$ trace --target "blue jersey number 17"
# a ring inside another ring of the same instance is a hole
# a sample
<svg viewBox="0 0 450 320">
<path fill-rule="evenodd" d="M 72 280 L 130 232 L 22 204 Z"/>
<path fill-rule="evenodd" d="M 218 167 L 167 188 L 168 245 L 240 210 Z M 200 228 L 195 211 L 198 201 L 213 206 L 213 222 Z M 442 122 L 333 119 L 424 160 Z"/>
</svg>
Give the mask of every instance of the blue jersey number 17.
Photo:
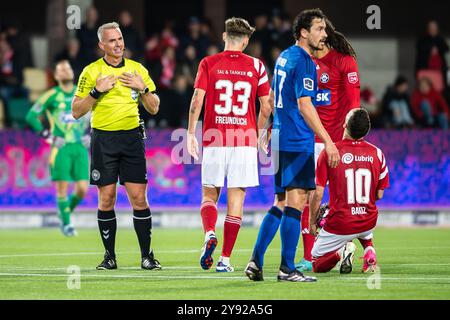
<svg viewBox="0 0 450 320">
<path fill-rule="evenodd" d="M 278 69 L 276 74 L 277 78 L 280 77 L 279 82 L 277 81 L 279 83 L 278 88 L 278 96 L 276 106 L 278 108 L 283 108 L 282 95 L 282 91 L 285 80 L 287 75 L 286 71 L 280 70 Z"/>
</svg>

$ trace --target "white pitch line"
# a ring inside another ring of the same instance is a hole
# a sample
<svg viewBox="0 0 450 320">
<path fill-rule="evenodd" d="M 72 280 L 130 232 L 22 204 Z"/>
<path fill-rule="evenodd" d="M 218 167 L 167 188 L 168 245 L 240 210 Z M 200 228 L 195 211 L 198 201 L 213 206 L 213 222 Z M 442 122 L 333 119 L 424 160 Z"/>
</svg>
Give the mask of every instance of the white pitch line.
<svg viewBox="0 0 450 320">
<path fill-rule="evenodd" d="M 54 266 L 40 268 L 36 268 L 13 266 L 0 266 L 0 270 L 28 270 L 45 271 L 49 271 L 66 270 L 67 267 Z M 419 264 L 383 264 L 382 267 L 387 269 L 389 268 L 412 267 L 416 266 L 419 267 L 423 266 L 424 267 L 450 266 L 450 263 L 423 263 Z M 167 267 L 163 267 L 164 269 L 173 270 L 191 270 L 199 269 L 199 266 L 169 266 Z M 129 270 L 141 270 L 141 267 L 119 267 L 120 269 Z M 82 270 L 90 270 L 92 269 L 86 268 L 82 268 Z M 64 256 L 68 255 L 73 255 L 69 254 L 64 254 Z M 79 253 L 80 255 L 84 253 Z M 77 254 L 72 254 L 75 255 L 79 255 Z"/>
<path fill-rule="evenodd" d="M 36 268 L 30 267 L 20 267 L 4 266 L 0 266 L 0 270 L 13 271 L 25 270 L 26 271 L 66 271 L 68 267 L 45 267 L 41 268 L 37 267 Z M 164 266 L 163 269 L 166 270 L 201 270 L 201 266 Z M 119 269 L 124 270 L 134 270 L 138 271 L 143 270 L 139 267 L 120 267 L 119 265 Z M 90 268 L 88 267 L 87 267 L 79 269 L 82 271 L 96 271 L 95 267 Z"/>
<path fill-rule="evenodd" d="M 245 276 L 231 276 L 227 277 L 221 276 L 177 276 L 154 275 L 150 276 L 146 275 L 128 275 L 98 274 L 81 274 L 80 277 L 91 278 L 113 278 L 134 279 L 132 278 L 141 279 L 165 279 L 169 280 L 178 279 L 190 279 L 194 280 L 201 279 L 208 279 L 231 280 L 244 280 L 250 282 Z M 49 274 L 27 273 L 0 273 L 0 276 L 10 276 L 33 277 L 63 277 L 65 278 L 69 276 L 68 274 Z M 381 280 L 391 280 L 414 281 L 450 281 L 450 278 L 437 278 L 409 277 L 405 278 L 397 277 L 381 277 L 380 281 Z M 340 281 L 357 280 L 366 281 L 369 279 L 365 277 L 343 277 L 318 279 L 320 281 Z M 162 272 L 160 271 L 154 271 L 157 272 Z"/>
<path fill-rule="evenodd" d="M 233 280 L 249 280 L 243 276 L 232 276 L 228 277 L 220 276 L 186 276 L 166 275 L 168 276 L 160 275 L 154 275 L 150 276 L 144 275 L 129 275 L 97 274 L 81 274 L 80 276 L 81 278 L 86 277 L 96 278 L 94 277 L 102 278 L 129 278 L 160 279 L 210 279 Z M 26 273 L 0 273 L 0 276 L 12 276 L 35 277 L 67 277 L 71 274 L 48 274 Z M 155 272 L 162 272 L 160 271 L 152 271 Z"/>
<path fill-rule="evenodd" d="M 67 267 L 56 266 L 38 267 L 31 267 L 9 266 L 0 266 L 0 270 L 14 271 L 18 270 L 33 271 L 63 271 L 67 270 Z M 440 264 L 384 264 L 383 269 L 395 268 L 397 267 L 420 266 L 426 267 L 443 266 L 450 266 L 450 263 L 444 263 Z M 163 270 L 200 270 L 200 266 L 163 266 Z M 139 267 L 119 267 L 119 269 L 124 270 L 135 270 L 137 271 L 142 269 Z M 82 267 L 80 271 L 94 271 L 95 269 L 93 266 L 92 268 L 86 267 Z M 239 268 L 239 266 L 235 266 L 235 268 Z"/>
<path fill-rule="evenodd" d="M 99 252 L 74 252 L 72 253 L 52 253 L 32 254 L 20 254 L 4 255 L 0 255 L 0 258 L 6 258 L 25 257 L 38 257 L 63 256 L 68 256 L 87 255 L 100 255 L 105 253 Z"/>
<path fill-rule="evenodd" d="M 18 254 L 4 255 L 0 255 L 0 258 L 4 258 L 27 257 L 34 257 L 67 256 L 90 255 L 103 255 L 105 252 L 74 252 L 70 253 L 47 253 L 25 254 Z M 200 253 L 202 249 L 198 249 L 180 250 L 163 250 L 157 251 L 158 254 L 177 253 L 185 254 L 188 253 Z M 117 255 L 132 254 L 139 254 L 139 251 L 129 251 L 125 252 L 117 252 Z M 237 249 L 233 252 L 252 252 L 254 249 Z M 268 249 L 267 251 L 278 250 L 276 249 Z"/>
<path fill-rule="evenodd" d="M 416 277 L 415 278 L 409 277 L 404 277 L 406 278 L 400 277 L 385 277 L 381 276 L 379 280 L 396 280 L 415 281 L 415 280 L 422 281 L 430 281 L 428 280 L 437 281 L 442 281 L 442 280 L 446 281 L 450 281 L 450 277 L 444 278 L 436 278 Z M 358 277 L 349 277 L 343 276 L 338 280 L 362 280 L 366 281 L 368 280 L 370 276 L 368 277 L 362 277 L 364 276 Z"/>
<path fill-rule="evenodd" d="M 430 247 L 422 246 L 418 247 L 414 246 L 415 247 L 405 248 L 401 248 L 401 250 L 406 250 L 411 251 L 409 250 L 425 249 L 429 249 L 427 250 L 434 249 L 446 249 L 450 250 L 450 246 L 428 246 Z M 384 248 L 379 250 L 383 251 L 392 250 L 397 250 L 400 248 L 393 246 L 395 247 L 382 247 Z"/>
<path fill-rule="evenodd" d="M 46 253 L 24 254 L 12 254 L 0 255 L 0 259 L 3 258 L 30 257 L 38 257 L 67 256 L 90 255 L 103 255 L 105 252 L 73 252 L 71 253 Z M 160 250 L 156 252 L 159 254 L 179 253 L 182 254 L 190 254 L 188 253 L 196 254 L 201 252 L 201 248 L 197 249 L 175 250 Z M 416 247 L 412 248 L 404 248 L 401 250 L 432 249 L 450 249 L 450 247 Z M 117 255 L 136 254 L 140 253 L 137 251 L 127 251 L 123 252 L 117 252 Z M 244 253 L 253 251 L 253 249 L 234 249 L 233 252 L 239 252 Z M 267 254 L 269 254 L 272 252 L 280 252 L 280 248 L 276 249 L 271 248 L 267 249 Z M 383 248 L 382 252 L 383 251 L 390 250 L 398 250 L 398 248 Z"/>
<path fill-rule="evenodd" d="M 387 264 L 384 266 L 389 267 L 396 267 L 413 266 L 450 266 L 450 263 L 446 263 L 430 264 L 423 263 L 419 264 Z"/>
</svg>

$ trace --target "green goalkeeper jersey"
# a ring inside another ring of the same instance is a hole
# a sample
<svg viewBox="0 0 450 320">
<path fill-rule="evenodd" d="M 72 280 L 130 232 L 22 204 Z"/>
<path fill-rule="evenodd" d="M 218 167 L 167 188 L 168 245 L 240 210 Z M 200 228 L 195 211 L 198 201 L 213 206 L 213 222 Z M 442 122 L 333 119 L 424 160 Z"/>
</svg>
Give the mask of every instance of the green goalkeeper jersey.
<svg viewBox="0 0 450 320">
<path fill-rule="evenodd" d="M 89 126 L 89 117 L 85 116 L 78 120 L 73 118 L 71 108 L 71 103 L 77 88 L 75 85 L 71 92 L 64 92 L 58 85 L 40 96 L 28 113 L 26 119 L 30 126 L 37 132 L 42 132 L 45 128 L 40 118 L 45 114 L 49 122 L 50 126 L 51 134 L 56 137 L 63 138 L 65 143 L 69 143 L 82 142 L 82 138 L 86 133 L 86 131 Z"/>
</svg>

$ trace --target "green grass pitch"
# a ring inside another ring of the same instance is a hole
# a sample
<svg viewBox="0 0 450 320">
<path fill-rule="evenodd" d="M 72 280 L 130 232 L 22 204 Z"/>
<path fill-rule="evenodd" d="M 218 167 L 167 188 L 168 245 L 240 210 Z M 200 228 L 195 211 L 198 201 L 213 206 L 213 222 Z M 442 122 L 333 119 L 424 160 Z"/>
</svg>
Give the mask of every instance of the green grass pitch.
<svg viewBox="0 0 450 320">
<path fill-rule="evenodd" d="M 77 238 L 65 238 L 55 229 L 0 231 L 0 299 L 200 299 L 299 299 L 450 299 L 450 231 L 445 229 L 376 229 L 375 242 L 379 261 L 380 271 L 376 276 L 361 274 L 362 261 L 357 258 L 362 255 L 361 245 L 355 240 L 358 248 L 353 273 L 349 275 L 341 275 L 335 270 L 327 274 L 317 274 L 318 283 L 277 283 L 276 276 L 280 253 L 279 234 L 269 248 L 266 257 L 265 282 L 252 282 L 245 277 L 243 270 L 249 258 L 258 230 L 251 228 L 242 228 L 231 261 L 237 271 L 229 274 L 218 274 L 214 270 L 204 271 L 199 268 L 198 259 L 203 238 L 201 230 L 188 230 L 154 229 L 153 234 L 153 248 L 163 267 L 162 271 L 146 271 L 139 268 L 140 259 L 137 240 L 133 230 L 118 229 L 116 245 L 119 270 L 96 272 L 95 267 L 102 259 L 102 246 L 97 230 L 80 230 Z M 68 277 L 67 268 L 72 265 L 78 266 L 81 271 L 80 289 L 68 289 Z M 220 255 L 220 242 L 214 258 Z M 297 257 L 302 252 L 300 243 Z M 220 229 L 218 235 L 223 235 Z"/>
</svg>

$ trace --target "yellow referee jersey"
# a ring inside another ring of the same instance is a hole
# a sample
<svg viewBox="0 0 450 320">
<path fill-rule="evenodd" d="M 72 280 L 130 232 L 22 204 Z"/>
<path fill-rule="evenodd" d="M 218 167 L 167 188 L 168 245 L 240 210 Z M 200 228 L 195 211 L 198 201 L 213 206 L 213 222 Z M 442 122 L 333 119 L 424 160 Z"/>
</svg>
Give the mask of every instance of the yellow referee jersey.
<svg viewBox="0 0 450 320">
<path fill-rule="evenodd" d="M 130 88 L 123 86 L 119 79 L 118 79 L 114 88 L 104 94 L 97 100 L 92 109 L 91 120 L 91 127 L 102 130 L 109 131 L 128 130 L 133 129 L 139 126 L 139 114 L 138 110 L 139 92 Z M 86 97 L 96 84 L 96 80 L 101 72 L 103 78 L 110 75 L 119 76 L 125 72 L 132 73 L 137 72 L 142 78 L 145 84 L 151 92 L 155 91 L 156 87 L 146 68 L 139 63 L 129 59 L 123 59 L 122 63 L 117 66 L 110 65 L 102 57 L 84 68 L 80 76 L 77 89 L 75 95 L 81 98 Z"/>
</svg>

